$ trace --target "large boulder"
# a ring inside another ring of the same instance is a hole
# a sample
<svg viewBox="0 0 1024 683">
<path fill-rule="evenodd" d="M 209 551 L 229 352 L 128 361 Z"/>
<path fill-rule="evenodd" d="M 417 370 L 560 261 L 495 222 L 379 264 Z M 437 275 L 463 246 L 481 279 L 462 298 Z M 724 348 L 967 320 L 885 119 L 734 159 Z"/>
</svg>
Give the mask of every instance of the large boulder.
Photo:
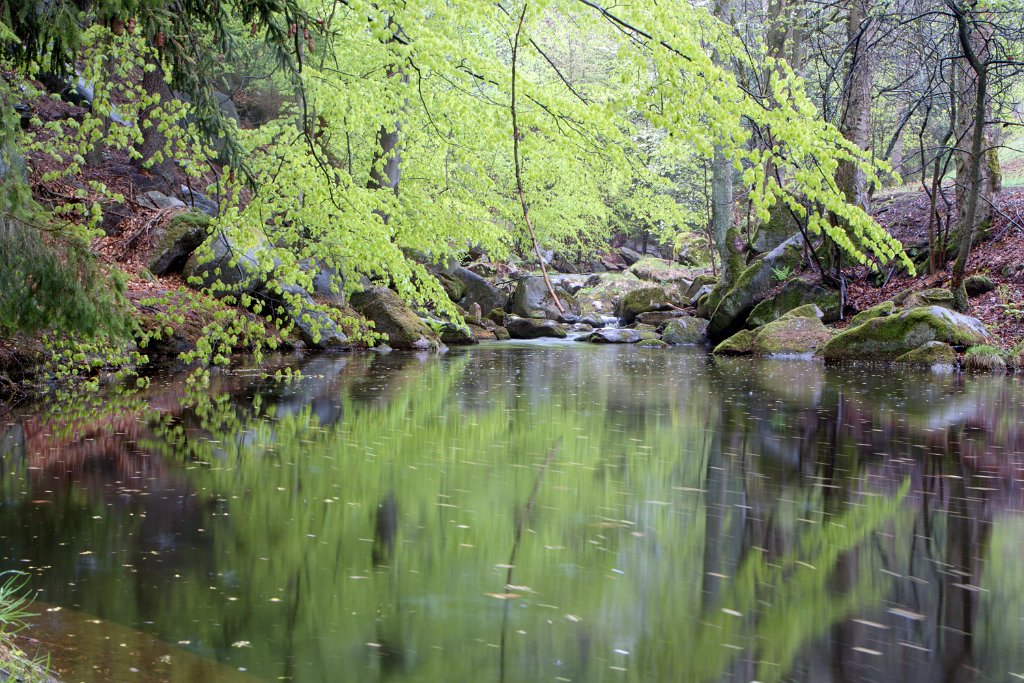
<svg viewBox="0 0 1024 683">
<path fill-rule="evenodd" d="M 806 278 L 797 278 L 787 281 L 777 294 L 758 303 L 751 312 L 747 320 L 747 327 L 751 329 L 765 325 L 778 319 L 791 310 L 807 304 L 817 305 L 824 314 L 824 322 L 834 322 L 840 318 L 840 295 L 838 291 L 824 287 Z"/>
<path fill-rule="evenodd" d="M 509 316 L 506 322 L 505 328 L 509 336 L 513 339 L 566 338 L 568 333 L 553 320 L 530 318 L 525 318 Z"/>
<path fill-rule="evenodd" d="M 689 288 L 693 281 L 690 271 L 670 261 L 651 257 L 644 257 L 631 264 L 627 271 L 642 280 L 658 284 L 673 284 L 678 285 L 684 290 Z"/>
<path fill-rule="evenodd" d="M 266 283 L 275 261 L 270 254 L 270 243 L 262 232 L 244 235 L 222 229 L 216 231 L 198 248 L 190 255 L 183 268 L 183 274 L 190 283 L 209 290 L 216 296 L 236 295 L 244 291 L 255 292 Z"/>
<path fill-rule="evenodd" d="M 895 314 L 899 310 L 893 301 L 886 301 L 878 304 L 856 314 L 850 321 L 850 327 L 856 327 L 870 320 L 881 317 L 886 317 Z"/>
<path fill-rule="evenodd" d="M 666 324 L 671 320 L 687 316 L 686 311 L 673 309 L 664 311 L 651 311 L 639 314 L 636 318 L 636 322 L 642 324 L 654 325 L 656 328 Z"/>
<path fill-rule="evenodd" d="M 450 270 L 449 275 L 463 284 L 464 290 L 462 297 L 456 302 L 467 310 L 475 303 L 479 304 L 482 311 L 491 311 L 496 308 L 505 310 L 508 306 L 508 296 L 484 278 L 460 265 Z"/>
<path fill-rule="evenodd" d="M 946 343 L 937 341 L 931 341 L 898 357 L 895 362 L 918 367 L 936 368 L 936 366 L 945 367 L 954 367 L 958 361 L 957 355 L 954 349 Z"/>
<path fill-rule="evenodd" d="M 815 352 L 831 338 L 831 333 L 816 316 L 793 316 L 784 317 L 772 322 L 757 330 L 751 346 L 752 353 L 762 355 L 795 354 L 811 354 Z"/>
<path fill-rule="evenodd" d="M 286 316 L 293 324 L 295 330 L 306 345 L 315 348 L 344 348 L 350 346 L 347 337 L 335 321 L 322 306 L 317 305 L 307 291 L 297 285 L 280 283 L 275 280 L 262 286 L 257 294 L 271 309 L 275 315 Z"/>
<path fill-rule="evenodd" d="M 472 326 L 468 324 L 461 325 L 451 321 L 432 321 L 431 326 L 438 334 L 442 342 L 447 345 L 470 345 L 478 343 L 479 339 Z M 485 328 L 479 328 L 485 330 Z"/>
<path fill-rule="evenodd" d="M 628 292 L 622 296 L 616 308 L 616 315 L 622 324 L 627 325 L 633 323 L 638 315 L 645 312 L 670 310 L 674 308 L 674 302 L 663 287 L 645 287 Z"/>
<path fill-rule="evenodd" d="M 653 340 L 658 339 L 658 335 L 652 331 L 623 328 L 603 328 L 581 338 L 580 341 L 584 341 L 596 343 L 619 344 L 632 344 L 637 343 L 643 340 Z"/>
<path fill-rule="evenodd" d="M 528 276 L 519 280 L 511 302 L 511 312 L 515 315 L 526 318 L 557 319 L 570 316 L 577 317 L 580 313 L 580 307 L 575 298 L 563 289 L 554 288 L 565 312 L 559 311 L 548 290 L 543 278 L 539 276 Z"/>
<path fill-rule="evenodd" d="M 828 361 L 893 361 L 929 342 L 938 341 L 957 347 L 964 347 L 984 343 L 989 335 L 983 324 L 975 318 L 963 315 L 939 306 L 931 306 L 911 309 L 889 316 L 875 318 L 855 327 L 851 327 L 831 339 L 821 350 L 821 355 Z"/>
<path fill-rule="evenodd" d="M 189 211 L 177 215 L 159 230 L 147 268 L 155 275 L 161 276 L 169 273 L 181 271 L 191 254 L 200 246 L 207 235 L 212 220 L 206 214 L 196 211 Z"/>
<path fill-rule="evenodd" d="M 352 294 L 350 302 L 353 308 L 367 319 L 373 322 L 375 331 L 386 334 L 388 345 L 395 349 L 440 350 L 443 346 L 438 336 L 395 292 L 383 287 L 372 287 L 368 289 Z"/>
<path fill-rule="evenodd" d="M 700 318 L 685 316 L 668 322 L 662 333 L 662 340 L 671 345 L 702 344 L 707 344 L 707 331 L 708 321 Z"/>
<path fill-rule="evenodd" d="M 721 340 L 743 327 L 750 313 L 758 302 L 765 298 L 778 282 L 775 272 L 792 270 L 797 267 L 802 259 L 803 238 L 798 233 L 749 266 L 737 276 L 732 286 L 727 292 L 721 293 L 721 286 L 708 297 L 714 299 L 718 291 L 720 298 L 710 316 L 709 333 L 712 340 Z"/>
<path fill-rule="evenodd" d="M 941 288 L 932 288 L 918 291 L 910 291 L 904 292 L 893 299 L 894 303 L 900 306 L 908 309 L 927 306 L 940 306 L 952 310 L 954 309 L 954 298 L 953 294 L 950 290 Z"/>
</svg>

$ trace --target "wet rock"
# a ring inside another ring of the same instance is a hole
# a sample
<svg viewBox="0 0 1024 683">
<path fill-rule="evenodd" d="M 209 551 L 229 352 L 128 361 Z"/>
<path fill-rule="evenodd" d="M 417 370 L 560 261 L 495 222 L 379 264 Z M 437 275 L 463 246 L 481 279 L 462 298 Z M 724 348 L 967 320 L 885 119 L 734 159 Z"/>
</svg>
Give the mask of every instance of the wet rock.
<svg viewBox="0 0 1024 683">
<path fill-rule="evenodd" d="M 690 316 L 685 316 L 680 318 L 669 321 L 662 332 L 662 340 L 671 345 L 707 344 L 707 331 L 708 321 Z"/>
<path fill-rule="evenodd" d="M 897 358 L 895 362 L 916 367 L 955 366 L 958 360 L 955 350 L 945 342 L 931 341 Z"/>
<path fill-rule="evenodd" d="M 645 339 L 657 339 L 658 335 L 652 331 L 623 328 L 606 328 L 597 330 L 580 340 L 596 343 L 621 344 L 633 344 Z"/>
<path fill-rule="evenodd" d="M 495 336 L 496 340 L 502 341 L 512 339 L 507 329 L 503 326 L 496 326 L 492 331 Z"/>
<path fill-rule="evenodd" d="M 607 321 L 604 318 L 597 314 L 591 314 L 581 317 L 577 322 L 580 324 L 585 324 L 590 326 L 593 328 L 603 328 L 607 325 Z"/>
<path fill-rule="evenodd" d="M 751 312 L 747 320 L 747 327 L 751 329 L 773 322 L 792 309 L 808 304 L 815 304 L 822 311 L 824 323 L 833 322 L 840 318 L 840 297 L 838 291 L 824 287 L 806 278 L 796 278 L 787 282 L 777 294 L 757 304 Z"/>
<path fill-rule="evenodd" d="M 633 323 L 638 315 L 646 312 L 670 310 L 674 308 L 674 302 L 663 287 L 644 287 L 628 292 L 622 296 L 616 309 L 616 315 L 622 324 L 627 325 Z"/>
<path fill-rule="evenodd" d="M 431 321 L 429 324 L 437 333 L 443 343 L 447 345 L 470 345 L 478 343 L 478 339 L 469 325 L 462 325 L 449 321 Z"/>
<path fill-rule="evenodd" d="M 794 354 L 813 354 L 831 338 L 832 334 L 816 316 L 788 316 L 772 322 L 757 330 L 751 348 L 753 353 L 761 355 Z"/>
<path fill-rule="evenodd" d="M 831 339 L 820 352 L 827 361 L 891 361 L 932 341 L 943 342 L 955 347 L 969 346 L 984 343 L 989 335 L 983 324 L 975 318 L 960 314 L 939 306 L 913 308 L 890 316 L 874 318 L 856 327 L 851 327 Z"/>
<path fill-rule="evenodd" d="M 655 311 L 645 312 L 637 315 L 636 322 L 643 324 L 648 324 L 657 327 L 661 326 L 673 319 L 685 317 L 687 315 L 685 311 L 679 310 L 669 310 L 665 311 Z"/>
<path fill-rule="evenodd" d="M 744 329 L 740 331 L 719 343 L 713 350 L 712 354 L 723 355 L 743 355 L 753 353 L 753 345 L 756 335 L 756 331 Z"/>
<path fill-rule="evenodd" d="M 551 297 L 543 278 L 539 276 L 529 276 L 519 280 L 512 298 L 510 309 L 513 314 L 526 318 L 558 319 L 567 316 L 577 317 L 580 313 L 580 307 L 575 298 L 563 289 L 553 286 L 564 311 L 560 311 Z"/>
<path fill-rule="evenodd" d="M 749 266 L 737 276 L 733 285 L 725 294 L 718 290 L 708 296 L 713 299 L 719 294 L 720 299 L 710 316 L 709 335 L 714 340 L 722 339 L 744 326 L 749 315 L 757 303 L 766 298 L 768 294 L 778 283 L 775 272 L 780 269 L 795 269 L 802 260 L 803 237 L 798 234 L 788 239 L 763 257 Z"/>
<path fill-rule="evenodd" d="M 354 293 L 351 297 L 351 304 L 355 310 L 374 323 L 374 331 L 386 334 L 388 344 L 395 349 L 440 350 L 444 348 L 437 333 L 419 318 L 415 313 L 395 292 L 383 287 L 373 287 L 362 291 Z"/>
<path fill-rule="evenodd" d="M 505 328 L 512 339 L 564 338 L 568 337 L 566 331 L 556 322 L 552 320 L 509 316 L 506 322 Z"/>
<path fill-rule="evenodd" d="M 636 343 L 636 347 L 655 348 L 667 348 L 671 346 L 662 340 L 658 339 L 642 339 Z"/>
<path fill-rule="evenodd" d="M 189 211 L 176 216 L 159 230 L 148 266 L 152 273 L 159 276 L 181 271 L 191 254 L 200 246 L 207 235 L 211 222 L 207 215 L 199 212 Z"/>
</svg>

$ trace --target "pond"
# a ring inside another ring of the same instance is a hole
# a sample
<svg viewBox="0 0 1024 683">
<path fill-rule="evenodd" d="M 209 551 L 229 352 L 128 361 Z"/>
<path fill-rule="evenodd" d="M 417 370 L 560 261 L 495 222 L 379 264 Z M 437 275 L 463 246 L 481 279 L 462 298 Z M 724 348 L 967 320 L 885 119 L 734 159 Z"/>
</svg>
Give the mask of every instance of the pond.
<svg viewBox="0 0 1024 683">
<path fill-rule="evenodd" d="M 242 371 L 217 375 L 199 392 L 179 377 L 163 378 L 140 392 L 74 397 L 8 413 L 0 420 L 0 569 L 27 571 L 39 614 L 27 636 L 52 654 L 54 672 L 72 681 L 701 681 L 1006 681 L 1024 678 L 1024 386 L 1019 380 L 866 368 L 827 368 L 812 362 L 712 358 L 701 352 L 561 343 L 482 345 L 442 356 L 344 355 L 282 360 L 303 375 L 285 383 Z"/>
</svg>

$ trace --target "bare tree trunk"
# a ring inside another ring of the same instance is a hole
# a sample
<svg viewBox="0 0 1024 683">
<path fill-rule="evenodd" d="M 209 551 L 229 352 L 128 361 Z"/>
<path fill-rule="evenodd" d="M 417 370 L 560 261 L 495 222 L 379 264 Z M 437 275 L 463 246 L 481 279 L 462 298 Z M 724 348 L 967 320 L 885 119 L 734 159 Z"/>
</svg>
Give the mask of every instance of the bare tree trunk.
<svg viewBox="0 0 1024 683">
<path fill-rule="evenodd" d="M 956 193 L 958 220 L 952 241 L 959 260 L 959 247 L 964 244 L 964 232 L 970 232 L 972 237 L 970 244 L 987 230 L 993 218 L 992 200 L 1001 187 L 1001 174 L 999 170 L 998 156 L 991 139 L 992 131 L 983 124 L 991 104 L 986 91 L 979 97 L 981 78 L 967 53 L 968 48 L 980 65 L 987 62 L 991 28 L 983 22 L 971 22 L 959 40 L 966 56 L 954 63 L 957 97 L 959 101 L 957 111 Z M 979 194 L 972 218 L 968 215 L 969 196 L 976 188 Z M 982 151 L 976 152 L 974 143 L 976 127 L 980 127 Z M 981 159 L 977 181 L 973 177 L 975 157 Z"/>
<path fill-rule="evenodd" d="M 973 108 L 969 109 L 973 119 L 971 141 L 971 148 L 968 165 L 968 179 L 963 189 L 964 201 L 960 202 L 963 217 L 959 230 L 959 248 L 953 270 L 951 289 L 954 294 L 954 305 L 960 312 L 967 309 L 967 295 L 963 284 L 968 260 L 978 221 L 979 200 L 984 191 L 983 186 L 984 175 L 982 170 L 985 135 L 985 117 L 987 106 L 988 64 L 976 50 L 976 38 L 972 33 L 965 13 L 955 9 L 960 46 L 974 76 L 973 90 L 975 95 Z"/>
<path fill-rule="evenodd" d="M 173 196 L 180 191 L 178 170 L 172 157 L 165 154 L 166 138 L 157 124 L 143 128 L 143 139 L 138 148 L 142 158 L 135 163 L 151 176 L 153 186 Z M 148 62 L 156 67 L 143 73 L 142 86 L 148 94 L 158 94 L 161 102 L 166 102 L 174 97 L 166 80 L 163 66 L 158 60 Z M 150 117 L 158 105 L 154 104 L 144 110 L 139 119 L 144 120 Z M 159 157 L 161 159 L 147 166 L 144 163 Z"/>
<path fill-rule="evenodd" d="M 873 80 L 873 70 L 871 45 L 875 32 L 875 22 L 869 13 L 871 0 L 850 0 L 847 18 L 847 44 L 851 54 L 845 86 L 846 101 L 840 127 L 844 137 L 862 150 L 869 150 L 871 141 L 871 100 Z M 837 183 L 849 202 L 867 211 L 870 204 L 869 190 L 865 174 L 855 163 L 843 161 L 837 172 Z"/>
<path fill-rule="evenodd" d="M 711 199 L 711 228 L 712 236 L 721 266 L 720 281 L 730 285 L 742 266 L 741 253 L 736 243 L 742 240 L 733 224 L 734 194 L 734 170 L 732 160 L 724 156 L 720 148 L 716 148 L 712 162 Z M 731 0 L 716 0 L 714 9 L 716 18 L 724 23 L 731 24 L 732 12 Z"/>
<path fill-rule="evenodd" d="M 529 213 L 529 207 L 526 201 L 521 170 L 522 166 L 520 148 L 520 140 L 521 134 L 518 123 L 517 102 L 516 98 L 517 64 L 519 41 L 526 10 L 525 3 L 519 18 L 512 45 L 511 66 L 511 113 L 513 133 L 513 151 L 516 183 L 517 191 L 527 229 L 540 265 L 542 276 L 549 294 L 560 313 L 564 314 L 564 309 L 560 300 L 554 290 L 548 275 L 544 259 Z"/>
</svg>

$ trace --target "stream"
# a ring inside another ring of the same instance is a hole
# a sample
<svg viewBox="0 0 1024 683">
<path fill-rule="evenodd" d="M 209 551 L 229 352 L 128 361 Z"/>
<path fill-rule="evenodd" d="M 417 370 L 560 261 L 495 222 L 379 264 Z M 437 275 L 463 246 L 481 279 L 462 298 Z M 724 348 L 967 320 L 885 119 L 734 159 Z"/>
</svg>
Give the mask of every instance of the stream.
<svg viewBox="0 0 1024 683">
<path fill-rule="evenodd" d="M 641 682 L 976 682 L 1024 680 L 1024 383 L 1016 378 L 927 373 L 882 367 L 827 368 L 816 362 L 712 358 L 701 349 L 648 349 L 552 341 L 484 344 L 442 355 L 324 355 L 278 361 L 302 373 L 298 380 L 278 381 L 244 370 L 214 374 L 210 386 L 197 391 L 180 376 L 158 377 L 145 390 L 62 397 L 0 415 L 0 570 L 25 571 L 37 613 L 19 644 L 51 654 L 51 671 L 66 683 L 78 681 Z"/>
</svg>

